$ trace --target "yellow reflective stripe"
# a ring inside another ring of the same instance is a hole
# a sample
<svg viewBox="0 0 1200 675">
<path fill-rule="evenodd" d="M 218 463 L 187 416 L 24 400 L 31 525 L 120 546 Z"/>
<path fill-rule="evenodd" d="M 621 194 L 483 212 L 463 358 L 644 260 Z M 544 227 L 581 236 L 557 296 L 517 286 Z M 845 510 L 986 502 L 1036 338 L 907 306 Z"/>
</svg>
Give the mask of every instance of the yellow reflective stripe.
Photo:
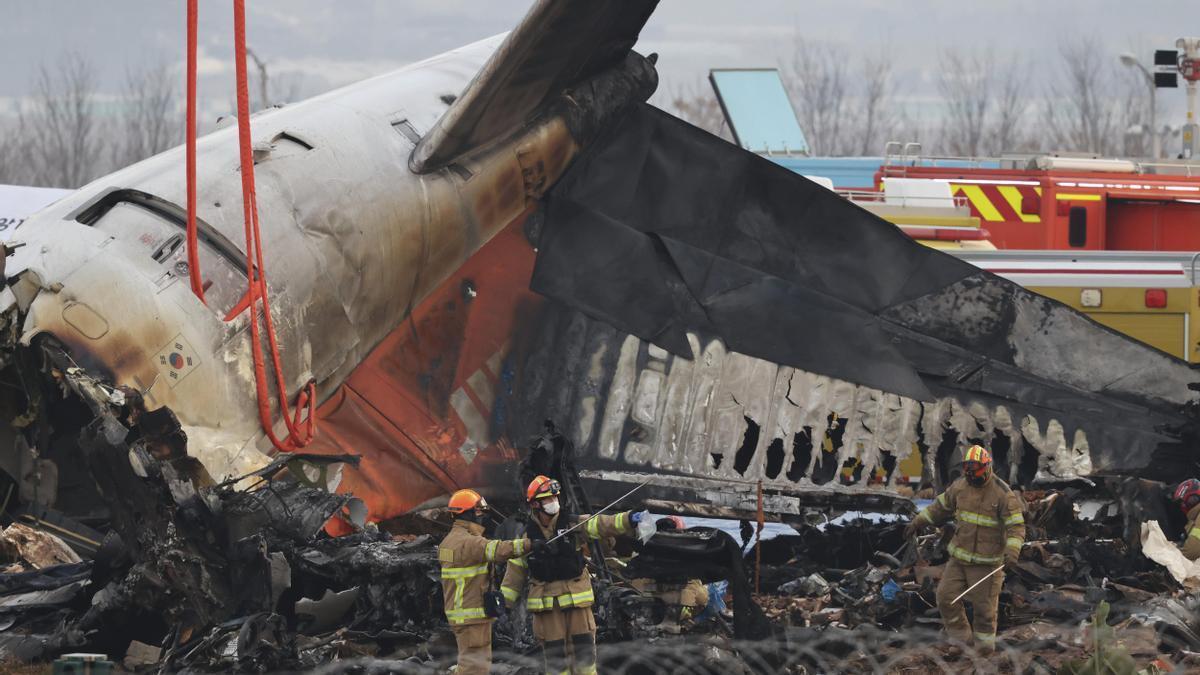
<svg viewBox="0 0 1200 675">
<path fill-rule="evenodd" d="M 556 596 L 536 597 L 528 597 L 526 603 L 527 608 L 533 611 L 548 610 L 553 608 L 557 602 L 558 607 L 565 607 L 578 606 L 584 603 L 595 602 L 594 591 L 590 588 L 584 591 Z"/>
<path fill-rule="evenodd" d="M 996 222 L 1003 221 L 1003 217 L 983 191 L 980 186 L 968 184 L 969 185 L 955 185 L 954 187 L 966 197 L 976 209 L 983 220 Z"/>
<path fill-rule="evenodd" d="M 616 516 L 615 523 L 615 527 L 618 532 L 625 532 L 629 527 L 629 512 L 621 512 Z"/>
<path fill-rule="evenodd" d="M 1023 544 L 1023 539 L 1019 537 L 1008 537 L 1006 540 L 1006 548 L 1014 548 L 1020 550 Z"/>
<path fill-rule="evenodd" d="M 483 565 L 462 567 L 442 567 L 441 573 L 443 579 L 466 579 L 488 573 L 488 564 Z"/>
<path fill-rule="evenodd" d="M 525 539 L 520 539 L 512 540 L 511 542 L 513 546 L 515 556 L 520 556 L 524 555 L 525 543 Z"/>
<path fill-rule="evenodd" d="M 917 515 L 915 519 L 922 519 L 922 518 L 928 522 L 933 523 L 932 516 L 930 516 L 928 512 L 928 508 L 921 510 Z"/>
<path fill-rule="evenodd" d="M 1055 198 L 1059 200 L 1084 201 L 1100 201 L 1102 197 L 1098 194 L 1063 193 L 1058 193 Z"/>
<path fill-rule="evenodd" d="M 1002 562 L 1003 555 L 989 556 L 974 553 L 966 550 L 951 543 L 947 548 L 950 555 L 961 561 L 973 564 L 996 564 Z"/>
<path fill-rule="evenodd" d="M 563 605 L 567 604 L 576 605 L 586 602 L 594 602 L 594 594 L 593 590 L 589 588 L 588 590 L 568 595 L 559 596 L 559 604 Z M 563 601 L 565 597 L 566 602 Z"/>
<path fill-rule="evenodd" d="M 945 508 L 949 508 L 946 499 L 946 493 L 944 492 L 937 496 L 936 500 L 939 504 Z"/>
<path fill-rule="evenodd" d="M 485 559 L 490 562 L 495 560 L 496 551 L 500 542 L 497 540 L 493 540 L 488 542 L 485 548 Z"/>
<path fill-rule="evenodd" d="M 993 633 L 983 633 L 975 632 L 974 635 L 975 639 L 979 640 L 986 643 L 994 643 L 996 639 L 996 635 Z"/>
<path fill-rule="evenodd" d="M 588 537 L 594 539 L 600 539 L 599 526 L 599 516 L 593 516 L 588 521 L 585 527 Z"/>
<path fill-rule="evenodd" d="M 519 598 L 519 593 L 517 590 L 510 588 L 506 586 L 501 586 L 500 590 L 504 598 L 509 602 L 514 602 Z"/>
<path fill-rule="evenodd" d="M 963 510 L 956 511 L 956 519 L 960 522 L 964 522 L 974 524 L 978 526 L 991 527 L 999 528 L 1002 525 L 998 519 L 986 515 Z"/>
<path fill-rule="evenodd" d="M 1005 525 L 1010 526 L 1020 524 L 1024 524 L 1025 522 L 1022 512 L 1016 512 L 1009 515 L 1005 520 Z"/>
<path fill-rule="evenodd" d="M 593 664 L 589 666 L 581 669 L 577 667 L 574 672 L 578 675 L 597 675 L 597 666 Z"/>
<path fill-rule="evenodd" d="M 508 562 L 522 568 L 526 568 L 526 564 L 523 557 L 519 558 L 514 558 L 509 560 Z"/>
<path fill-rule="evenodd" d="M 486 618 L 486 614 L 483 608 L 466 608 L 462 609 L 446 610 L 447 619 L 452 623 L 459 623 L 474 619 Z"/>
<path fill-rule="evenodd" d="M 1192 528 L 1189 532 L 1189 537 L 1194 538 L 1200 539 L 1200 526 Z"/>
</svg>

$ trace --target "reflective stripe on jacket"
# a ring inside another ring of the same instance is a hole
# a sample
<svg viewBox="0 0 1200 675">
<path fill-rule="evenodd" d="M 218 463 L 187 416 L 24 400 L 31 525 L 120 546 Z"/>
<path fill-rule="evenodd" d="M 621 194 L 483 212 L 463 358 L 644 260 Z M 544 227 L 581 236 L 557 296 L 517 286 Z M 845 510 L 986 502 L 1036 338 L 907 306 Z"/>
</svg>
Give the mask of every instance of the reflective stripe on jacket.
<svg viewBox="0 0 1200 675">
<path fill-rule="evenodd" d="M 1185 538 L 1182 547 L 1182 552 L 1184 556 L 1190 560 L 1197 560 L 1200 556 L 1200 516 L 1200 504 L 1190 510 L 1187 515 L 1188 521 L 1185 530 Z"/>
<path fill-rule="evenodd" d="M 441 566 L 441 578 L 445 613 L 448 621 L 453 625 L 463 625 L 490 621 L 484 610 L 483 595 L 488 589 L 492 563 L 505 561 L 526 554 L 528 547 L 528 539 L 506 540 L 489 540 L 483 536 L 484 526 L 464 520 L 456 520 L 450 532 L 439 545 L 438 555 Z"/>
<path fill-rule="evenodd" d="M 587 570 L 574 579 L 558 581 L 542 581 L 531 577 L 524 559 L 513 559 L 508 566 L 501 587 L 501 592 L 510 604 L 516 601 L 523 586 L 528 582 L 526 605 L 527 609 L 534 612 L 545 611 L 558 607 L 591 607 L 595 601 L 590 574 Z M 627 533 L 633 529 L 629 511 L 613 515 L 579 516 L 571 525 L 581 522 L 586 523 L 576 530 L 595 540 Z M 531 516 L 546 538 L 552 538 L 557 532 L 557 515 L 547 527 L 536 521 L 536 517 Z"/>
<path fill-rule="evenodd" d="M 1025 523 L 1020 499 L 1001 479 L 991 476 L 985 484 L 979 487 L 971 486 L 963 477 L 957 480 L 916 517 L 937 526 L 953 518 L 956 523 L 956 532 L 948 548 L 949 554 L 964 563 L 995 566 L 1003 563 L 1006 555 L 1018 556 L 1025 537 Z"/>
</svg>

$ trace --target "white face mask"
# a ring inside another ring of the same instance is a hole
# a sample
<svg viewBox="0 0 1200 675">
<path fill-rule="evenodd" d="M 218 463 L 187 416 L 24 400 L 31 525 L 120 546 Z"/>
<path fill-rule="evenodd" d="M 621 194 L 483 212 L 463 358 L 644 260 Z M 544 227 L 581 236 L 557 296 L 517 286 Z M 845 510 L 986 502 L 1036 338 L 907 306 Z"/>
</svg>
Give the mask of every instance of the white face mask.
<svg viewBox="0 0 1200 675">
<path fill-rule="evenodd" d="M 541 509 L 547 514 L 552 516 L 559 513 L 560 507 L 559 501 L 556 500 L 543 503 Z"/>
</svg>

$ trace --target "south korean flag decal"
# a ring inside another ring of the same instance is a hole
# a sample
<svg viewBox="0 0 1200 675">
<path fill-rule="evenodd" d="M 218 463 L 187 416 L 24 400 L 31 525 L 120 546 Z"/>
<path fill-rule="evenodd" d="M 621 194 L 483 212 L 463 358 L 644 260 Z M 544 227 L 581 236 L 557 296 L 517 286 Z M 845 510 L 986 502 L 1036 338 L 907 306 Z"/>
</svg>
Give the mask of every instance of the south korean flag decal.
<svg viewBox="0 0 1200 675">
<path fill-rule="evenodd" d="M 171 388 L 173 388 L 196 368 L 200 362 L 198 354 L 180 333 L 158 352 L 155 359 L 160 372 Z"/>
</svg>

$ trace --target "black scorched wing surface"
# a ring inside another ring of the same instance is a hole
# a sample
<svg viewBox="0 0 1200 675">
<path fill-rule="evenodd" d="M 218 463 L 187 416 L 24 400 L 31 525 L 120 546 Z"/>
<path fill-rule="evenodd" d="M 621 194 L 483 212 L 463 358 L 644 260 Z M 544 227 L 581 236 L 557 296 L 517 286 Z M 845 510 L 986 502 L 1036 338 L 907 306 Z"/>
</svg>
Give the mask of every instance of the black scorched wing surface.
<svg viewBox="0 0 1200 675">
<path fill-rule="evenodd" d="M 925 401 L 952 396 L 965 404 L 1004 405 L 1016 422 L 1031 414 L 1044 432 L 1051 419 L 1062 423 L 1069 446 L 1078 428 L 1086 431 L 1095 472 L 1174 476 L 1193 461 L 1193 448 L 1179 446 L 1175 428 L 1187 423 L 1192 375 L 1188 364 L 1106 328 L 1071 309 L 953 257 L 918 244 L 894 226 L 795 173 L 726 142 L 644 103 L 634 107 L 581 156 L 549 195 L 532 288 L 685 358 L 693 358 L 685 334 L 721 337 L 730 349 L 782 364 Z"/>
</svg>

